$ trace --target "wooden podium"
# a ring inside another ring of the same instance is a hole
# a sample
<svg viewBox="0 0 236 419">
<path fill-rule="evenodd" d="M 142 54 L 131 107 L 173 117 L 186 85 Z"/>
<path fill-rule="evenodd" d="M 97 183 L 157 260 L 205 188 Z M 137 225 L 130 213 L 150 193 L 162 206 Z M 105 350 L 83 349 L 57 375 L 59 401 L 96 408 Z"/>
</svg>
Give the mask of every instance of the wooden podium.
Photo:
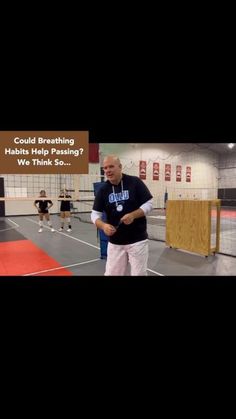
<svg viewBox="0 0 236 419">
<path fill-rule="evenodd" d="M 219 252 L 220 222 L 220 199 L 214 200 L 167 200 L 166 217 L 166 244 L 171 247 L 197 253 L 206 256 Z"/>
</svg>

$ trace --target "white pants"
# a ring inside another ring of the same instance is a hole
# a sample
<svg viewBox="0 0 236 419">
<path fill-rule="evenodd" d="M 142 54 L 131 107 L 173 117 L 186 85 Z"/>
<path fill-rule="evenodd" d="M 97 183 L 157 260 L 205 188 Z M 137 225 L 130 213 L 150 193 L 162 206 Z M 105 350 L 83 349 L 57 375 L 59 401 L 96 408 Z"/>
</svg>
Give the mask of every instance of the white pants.
<svg viewBox="0 0 236 419">
<path fill-rule="evenodd" d="M 109 242 L 107 249 L 107 260 L 106 267 L 105 276 L 121 276 L 125 275 L 127 267 L 129 262 L 131 266 L 131 276 L 147 276 L 148 247 L 148 239 L 131 244 L 123 245 L 119 245 L 113 244 Z"/>
</svg>

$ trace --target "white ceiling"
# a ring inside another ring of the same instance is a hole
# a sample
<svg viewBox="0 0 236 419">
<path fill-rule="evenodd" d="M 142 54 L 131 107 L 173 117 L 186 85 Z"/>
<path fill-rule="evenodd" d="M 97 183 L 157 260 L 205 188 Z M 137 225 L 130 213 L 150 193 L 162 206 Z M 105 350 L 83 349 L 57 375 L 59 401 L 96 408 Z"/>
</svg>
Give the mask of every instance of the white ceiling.
<svg viewBox="0 0 236 419">
<path fill-rule="evenodd" d="M 215 152 L 220 153 L 218 154 L 223 154 L 227 153 L 228 154 L 236 152 L 236 143 L 233 149 L 229 149 L 228 147 L 228 143 L 196 143 L 199 147 L 206 148 Z"/>
</svg>

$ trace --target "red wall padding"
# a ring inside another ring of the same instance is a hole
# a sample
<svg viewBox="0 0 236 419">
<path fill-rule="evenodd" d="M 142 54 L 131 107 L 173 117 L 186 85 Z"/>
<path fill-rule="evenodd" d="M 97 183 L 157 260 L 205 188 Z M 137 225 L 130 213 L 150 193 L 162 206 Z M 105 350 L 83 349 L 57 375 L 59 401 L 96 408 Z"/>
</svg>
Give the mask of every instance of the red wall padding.
<svg viewBox="0 0 236 419">
<path fill-rule="evenodd" d="M 99 144 L 95 143 L 89 143 L 89 163 L 99 163 Z"/>
</svg>

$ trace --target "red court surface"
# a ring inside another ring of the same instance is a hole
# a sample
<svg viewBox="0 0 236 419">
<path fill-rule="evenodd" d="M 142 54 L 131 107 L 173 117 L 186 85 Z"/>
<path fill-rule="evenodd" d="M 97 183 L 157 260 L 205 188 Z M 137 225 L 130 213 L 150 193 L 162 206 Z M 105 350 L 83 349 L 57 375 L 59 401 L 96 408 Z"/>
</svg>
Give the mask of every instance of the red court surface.
<svg viewBox="0 0 236 419">
<path fill-rule="evenodd" d="M 226 218 L 236 218 L 236 211 L 234 210 L 222 210 L 221 208 L 220 215 L 221 217 Z M 212 210 L 212 216 L 215 216 L 216 218 L 216 210 Z"/>
<path fill-rule="evenodd" d="M 54 269 L 62 266 L 55 260 L 29 240 L 16 240 L 18 241 L 0 242 L 0 276 L 8 276 L 15 275 L 19 276 L 27 274 L 35 274 L 35 276 L 68 276 L 73 273 L 64 268 L 58 269 Z M 50 271 L 39 273 L 42 271 L 46 271 L 48 270 Z"/>
</svg>

